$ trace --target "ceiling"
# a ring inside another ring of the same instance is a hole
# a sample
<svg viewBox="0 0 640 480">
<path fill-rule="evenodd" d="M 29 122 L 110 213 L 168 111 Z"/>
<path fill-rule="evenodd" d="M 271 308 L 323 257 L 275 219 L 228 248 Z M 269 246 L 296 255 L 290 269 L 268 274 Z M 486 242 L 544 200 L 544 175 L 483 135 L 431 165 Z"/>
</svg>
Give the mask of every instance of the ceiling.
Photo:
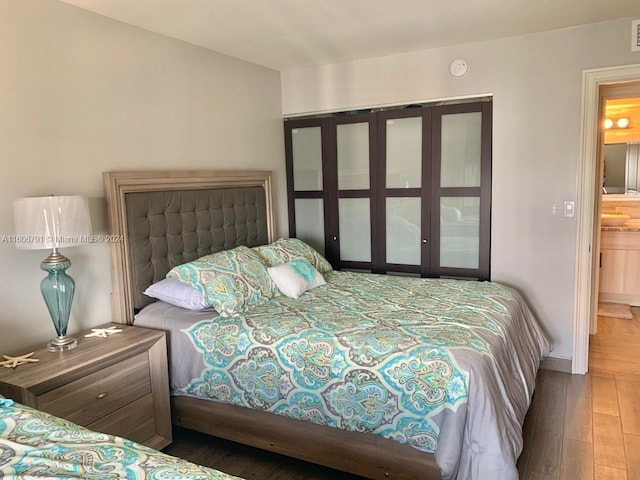
<svg viewBox="0 0 640 480">
<path fill-rule="evenodd" d="M 60 0 L 65 2 L 141 28 L 277 70 L 347 61 L 512 36 L 628 17 L 640 17 L 640 1 L 632 0 L 336 0 Z"/>
</svg>

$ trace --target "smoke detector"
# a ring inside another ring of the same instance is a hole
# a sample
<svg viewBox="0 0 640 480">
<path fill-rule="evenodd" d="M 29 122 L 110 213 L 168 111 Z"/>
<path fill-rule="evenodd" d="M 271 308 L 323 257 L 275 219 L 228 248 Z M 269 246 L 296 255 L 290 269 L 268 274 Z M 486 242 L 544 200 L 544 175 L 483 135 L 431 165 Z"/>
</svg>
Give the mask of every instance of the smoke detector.
<svg viewBox="0 0 640 480">
<path fill-rule="evenodd" d="M 469 66 L 467 61 L 463 59 L 455 59 L 450 65 L 450 74 L 455 77 L 463 77 L 467 74 L 469 70 Z"/>
</svg>

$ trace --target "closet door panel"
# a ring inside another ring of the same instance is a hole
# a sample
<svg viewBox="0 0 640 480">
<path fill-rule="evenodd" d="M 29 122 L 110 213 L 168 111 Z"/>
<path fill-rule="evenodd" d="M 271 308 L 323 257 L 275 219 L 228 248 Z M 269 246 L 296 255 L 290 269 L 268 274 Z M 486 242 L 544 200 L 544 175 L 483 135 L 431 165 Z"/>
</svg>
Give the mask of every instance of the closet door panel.
<svg viewBox="0 0 640 480">
<path fill-rule="evenodd" d="M 367 121 L 362 123 L 338 124 L 336 130 L 337 152 L 338 184 L 338 190 L 368 190 L 370 187 L 370 176 L 369 125 Z"/>
<path fill-rule="evenodd" d="M 322 161 L 322 134 L 320 125 L 314 127 L 296 128 L 291 130 L 293 165 L 293 182 L 295 191 L 319 191 L 323 189 Z"/>
<path fill-rule="evenodd" d="M 328 131 L 326 119 L 313 118 L 285 121 L 284 128 L 288 200 L 289 235 L 300 238 L 326 256 L 332 254 L 327 244 L 327 234 L 324 229 L 328 225 L 326 207 L 328 203 L 329 195 L 327 188 L 329 177 L 326 162 L 329 146 Z"/>
<path fill-rule="evenodd" d="M 425 120 L 425 108 L 406 108 L 379 112 L 379 124 L 378 141 L 380 142 L 379 181 L 374 197 L 379 207 L 380 240 L 376 246 L 381 271 L 420 274 L 422 267 L 425 246 L 422 242 L 426 234 L 423 229 L 430 224 L 424 222 L 423 190 L 425 166 L 425 145 L 429 141 L 425 135 L 429 122 Z"/>
<path fill-rule="evenodd" d="M 296 230 L 296 237 L 308 244 L 324 256 L 325 254 L 325 235 L 324 212 L 324 203 L 323 199 L 295 199 L 295 206 Z"/>
<path fill-rule="evenodd" d="M 433 165 L 431 203 L 434 213 L 431 219 L 432 230 L 435 241 L 431 250 L 431 264 L 435 266 L 433 273 L 437 276 L 444 275 L 490 279 L 490 215 L 491 185 L 491 103 L 482 102 L 434 107 L 433 136 Z"/>
<path fill-rule="evenodd" d="M 421 188 L 422 158 L 422 117 L 410 117 L 408 118 L 388 118 L 385 123 L 386 147 L 385 151 L 386 159 L 386 188 Z"/>
<path fill-rule="evenodd" d="M 440 267 L 450 268 L 473 269 L 479 269 L 479 210 L 480 204 L 479 197 L 442 197 L 440 207 Z"/>
<path fill-rule="evenodd" d="M 370 200 L 367 198 L 339 198 L 339 205 L 340 250 L 340 260 L 350 262 L 371 262 L 371 243 Z"/>
<path fill-rule="evenodd" d="M 386 202 L 386 262 L 390 264 L 421 265 L 421 197 L 387 197 Z"/>
<path fill-rule="evenodd" d="M 450 114 L 442 115 L 441 136 L 441 173 L 440 186 L 444 188 L 451 187 L 479 187 L 481 179 L 482 113 L 478 112 Z"/>
</svg>

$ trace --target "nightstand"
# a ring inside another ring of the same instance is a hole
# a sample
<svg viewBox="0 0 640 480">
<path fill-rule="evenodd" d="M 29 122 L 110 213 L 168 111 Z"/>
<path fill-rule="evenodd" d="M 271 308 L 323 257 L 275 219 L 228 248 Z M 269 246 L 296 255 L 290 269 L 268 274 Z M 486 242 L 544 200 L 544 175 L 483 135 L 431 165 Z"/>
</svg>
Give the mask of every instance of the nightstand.
<svg viewBox="0 0 640 480">
<path fill-rule="evenodd" d="M 45 345 L 33 354 L 40 362 L 21 365 L 14 369 L 0 368 L 0 394 L 21 403 L 66 419 L 95 431 L 120 436 L 159 450 L 172 442 L 165 332 L 117 324 L 124 331 L 107 337 L 84 337 L 90 330 L 73 335 L 78 339 L 77 349 L 61 352 L 49 352 Z"/>
</svg>

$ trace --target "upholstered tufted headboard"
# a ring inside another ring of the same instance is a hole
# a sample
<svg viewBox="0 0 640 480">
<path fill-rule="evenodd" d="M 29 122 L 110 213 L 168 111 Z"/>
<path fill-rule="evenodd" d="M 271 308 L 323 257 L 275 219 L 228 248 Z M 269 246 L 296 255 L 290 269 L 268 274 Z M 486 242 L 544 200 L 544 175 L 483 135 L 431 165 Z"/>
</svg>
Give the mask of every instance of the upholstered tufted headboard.
<svg viewBox="0 0 640 480">
<path fill-rule="evenodd" d="M 134 312 L 153 301 L 142 293 L 150 284 L 162 279 L 173 266 L 190 261 L 205 255 L 240 245 L 253 246 L 268 243 L 274 239 L 270 172 L 212 171 L 173 171 L 151 172 L 105 172 L 103 176 L 108 213 L 110 238 L 123 240 L 111 243 L 112 269 L 112 299 L 113 321 L 132 324 Z"/>
</svg>

